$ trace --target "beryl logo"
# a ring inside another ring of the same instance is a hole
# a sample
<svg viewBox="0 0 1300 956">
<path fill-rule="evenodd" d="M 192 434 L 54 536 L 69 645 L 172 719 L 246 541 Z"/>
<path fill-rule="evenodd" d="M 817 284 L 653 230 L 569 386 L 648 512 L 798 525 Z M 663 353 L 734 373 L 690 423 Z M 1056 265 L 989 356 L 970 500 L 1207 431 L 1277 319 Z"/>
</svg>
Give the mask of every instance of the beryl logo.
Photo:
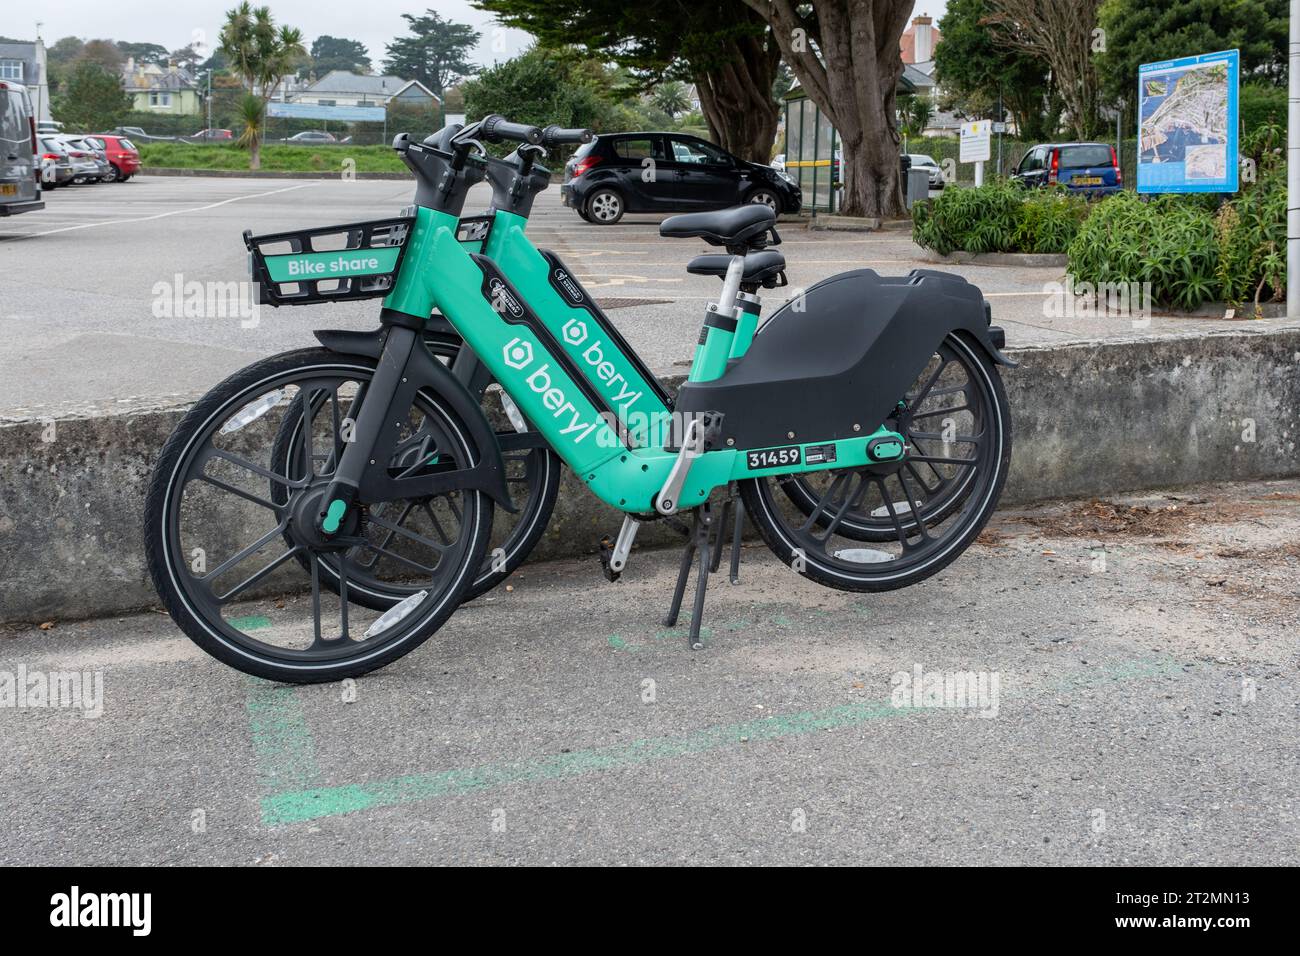
<svg viewBox="0 0 1300 956">
<path fill-rule="evenodd" d="M 575 281 L 562 269 L 556 269 L 554 275 L 556 281 L 564 290 L 567 296 L 575 303 L 582 303 L 584 298 L 582 290 L 578 287 Z"/>
<path fill-rule="evenodd" d="M 503 350 L 503 356 L 507 365 L 514 369 L 522 369 L 531 363 L 533 356 L 532 344 L 517 337 L 506 344 Z"/>
<path fill-rule="evenodd" d="M 577 319 L 570 319 L 564 325 L 562 329 L 564 339 L 571 345 L 577 346 L 582 344 L 586 339 L 588 334 L 588 330 L 585 322 Z"/>
<path fill-rule="evenodd" d="M 507 289 L 501 279 L 493 278 L 489 284 L 493 308 L 499 313 L 505 314 L 507 312 L 515 318 L 521 318 L 524 314 L 522 305 Z"/>
<path fill-rule="evenodd" d="M 151 893 L 82 893 L 75 884 L 68 893 L 56 893 L 51 898 L 50 924 L 54 927 L 130 927 L 134 936 L 148 936 L 151 931 Z"/>
</svg>

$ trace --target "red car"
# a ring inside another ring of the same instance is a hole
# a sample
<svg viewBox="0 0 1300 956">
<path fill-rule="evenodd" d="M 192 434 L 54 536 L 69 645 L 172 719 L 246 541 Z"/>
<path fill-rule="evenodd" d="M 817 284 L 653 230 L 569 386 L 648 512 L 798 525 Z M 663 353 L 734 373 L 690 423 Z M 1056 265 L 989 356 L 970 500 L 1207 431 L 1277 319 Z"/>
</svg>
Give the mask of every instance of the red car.
<svg viewBox="0 0 1300 956">
<path fill-rule="evenodd" d="M 139 152 L 131 140 L 117 134 L 95 134 L 94 138 L 102 143 L 106 157 L 116 172 L 115 180 L 123 183 L 137 173 L 141 165 Z"/>
</svg>

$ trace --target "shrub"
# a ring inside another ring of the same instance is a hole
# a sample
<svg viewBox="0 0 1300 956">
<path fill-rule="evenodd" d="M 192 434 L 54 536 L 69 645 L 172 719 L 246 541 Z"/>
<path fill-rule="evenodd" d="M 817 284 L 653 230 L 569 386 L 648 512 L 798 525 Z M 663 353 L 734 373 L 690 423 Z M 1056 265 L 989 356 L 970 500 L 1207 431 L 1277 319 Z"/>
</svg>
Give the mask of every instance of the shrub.
<svg viewBox="0 0 1300 956">
<path fill-rule="evenodd" d="M 950 188 L 937 199 L 917 204 L 913 210 L 914 223 L 913 238 L 917 244 L 944 255 L 959 250 L 975 253 L 1002 252 L 1063 253 L 1089 211 L 1087 201 L 1062 190 L 1027 190 L 1014 182 L 1002 181 L 972 189 Z"/>
<path fill-rule="evenodd" d="M 1126 191 L 1105 199 L 1084 223 L 1069 247 L 1069 269 L 1076 283 L 1150 283 L 1153 302 L 1192 309 L 1213 296 L 1217 288 L 1218 247 L 1214 215 L 1198 203 L 1183 201 L 1183 197 L 1163 196 L 1148 202 Z"/>
<path fill-rule="evenodd" d="M 1281 128 L 1267 124 L 1243 138 L 1242 154 L 1254 162 L 1254 181 L 1243 181 L 1239 193 L 1230 199 L 1214 195 L 1162 195 L 1148 202 L 1129 192 L 1106 199 L 1083 225 L 1069 248 L 1070 272 L 1076 283 L 1150 283 L 1153 302 L 1190 310 L 1207 301 L 1223 300 L 1236 305 L 1247 300 L 1281 299 L 1285 292 L 1286 184 Z"/>
</svg>

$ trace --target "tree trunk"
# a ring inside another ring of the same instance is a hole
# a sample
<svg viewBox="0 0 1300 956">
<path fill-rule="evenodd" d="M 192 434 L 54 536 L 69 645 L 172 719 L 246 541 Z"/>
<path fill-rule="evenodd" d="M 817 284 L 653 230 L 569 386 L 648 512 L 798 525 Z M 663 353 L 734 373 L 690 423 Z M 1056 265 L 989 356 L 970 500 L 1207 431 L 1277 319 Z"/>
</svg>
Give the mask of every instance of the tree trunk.
<svg viewBox="0 0 1300 956">
<path fill-rule="evenodd" d="M 770 23 L 785 60 L 800 81 L 800 85 L 837 130 L 843 147 L 841 213 L 848 215 L 889 218 L 906 216 L 900 171 L 899 148 L 901 140 L 896 123 L 896 88 L 903 71 L 899 42 L 913 7 L 913 0 L 811 0 L 816 19 L 800 17 L 795 0 L 743 0 Z"/>
<path fill-rule="evenodd" d="M 258 130 L 250 139 L 250 170 L 255 171 L 260 170 L 260 152 L 262 135 L 262 131 Z"/>
<path fill-rule="evenodd" d="M 706 71 L 696 71 L 692 78 L 699 96 L 701 109 L 715 142 L 741 159 L 762 164 L 769 164 L 779 122 L 779 109 L 771 94 L 780 60 L 780 50 L 769 36 L 739 38 L 735 44 L 735 54 L 732 59 Z"/>
</svg>

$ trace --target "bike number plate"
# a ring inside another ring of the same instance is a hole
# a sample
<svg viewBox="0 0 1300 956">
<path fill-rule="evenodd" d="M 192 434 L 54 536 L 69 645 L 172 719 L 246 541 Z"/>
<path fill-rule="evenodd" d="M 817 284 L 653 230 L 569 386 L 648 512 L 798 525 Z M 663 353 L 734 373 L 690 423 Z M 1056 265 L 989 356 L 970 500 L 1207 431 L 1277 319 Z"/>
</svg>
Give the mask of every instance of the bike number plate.
<svg viewBox="0 0 1300 956">
<path fill-rule="evenodd" d="M 800 446 L 794 445 L 785 447 L 751 451 L 747 452 L 747 466 L 749 470 L 758 470 L 776 467 L 798 465 L 801 460 Z"/>
</svg>

